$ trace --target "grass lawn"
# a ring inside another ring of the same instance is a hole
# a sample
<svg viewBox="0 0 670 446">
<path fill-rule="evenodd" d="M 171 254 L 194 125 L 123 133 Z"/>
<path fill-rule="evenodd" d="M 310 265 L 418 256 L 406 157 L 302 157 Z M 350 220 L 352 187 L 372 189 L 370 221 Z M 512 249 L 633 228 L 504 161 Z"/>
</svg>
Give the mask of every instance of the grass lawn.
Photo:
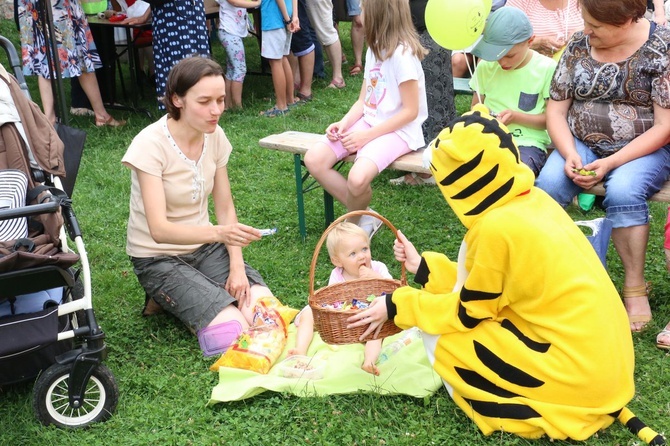
<svg viewBox="0 0 670 446">
<path fill-rule="evenodd" d="M 144 297 L 125 252 L 125 228 L 128 215 L 129 171 L 119 162 L 133 136 L 153 120 L 141 114 L 112 111 L 115 117 L 129 120 L 123 129 L 95 128 L 93 118 L 74 117 L 70 124 L 87 130 L 88 138 L 73 198 L 91 262 L 94 308 L 107 338 L 109 356 L 105 363 L 117 378 L 121 400 L 111 420 L 77 431 L 43 427 L 35 421 L 31 404 L 32 383 L 0 390 L 0 445 L 48 444 L 157 445 L 296 445 L 516 445 L 535 444 L 634 445 L 639 440 L 618 423 L 585 442 L 528 441 L 502 432 L 485 438 L 442 389 L 425 399 L 364 393 L 320 398 L 300 398 L 267 392 L 248 400 L 206 407 L 212 387 L 218 382 L 218 375 L 207 370 L 214 360 L 203 358 L 195 338 L 179 323 L 168 316 L 141 318 Z M 306 195 L 307 238 L 304 242 L 298 233 L 292 156 L 258 148 L 257 141 L 268 134 L 291 130 L 322 132 L 328 124 L 340 118 L 357 97 L 361 80 L 345 74 L 346 90 L 325 89 L 327 80 L 315 80 L 313 101 L 290 112 L 287 116 L 270 119 L 258 116 L 258 112 L 273 106 L 271 77 L 249 74 L 244 89 L 245 111 L 224 114 L 220 122 L 235 148 L 228 168 L 240 221 L 260 228 L 277 227 L 278 233 L 253 244 L 244 250 L 246 260 L 263 274 L 268 284 L 282 301 L 300 309 L 307 301 L 310 262 L 315 245 L 324 229 L 321 192 Z M 629 407 L 654 429 L 670 434 L 670 357 L 654 346 L 655 335 L 670 318 L 669 290 L 662 247 L 666 205 L 652 203 L 651 237 L 646 267 L 648 280 L 653 282 L 651 302 L 655 318 L 646 332 L 634 335 L 637 363 L 635 376 L 637 392 Z M 436 188 L 393 187 L 387 182 L 399 173 L 384 171 L 374 183 L 373 207 L 404 232 L 419 248 L 445 252 L 455 258 L 464 230 Z M 390 231 L 382 231 L 373 241 L 374 256 L 390 265 L 396 277 L 399 269 L 392 258 Z M 613 282 L 621 288 L 622 267 L 611 245 L 607 263 Z M 321 256 L 316 273 L 318 287 L 324 285 L 330 268 L 326 256 Z M 259 71 L 258 52 L 254 39 L 248 39 L 249 70 Z M 0 33 L 18 45 L 18 36 L 11 20 L 0 21 Z M 154 91 L 146 89 L 141 103 L 160 116 L 152 100 Z M 574 219 L 594 218 L 603 214 L 594 210 L 585 217 L 575 208 L 568 209 Z M 459 113 L 468 109 L 470 97 L 457 97 Z M 347 23 L 340 31 L 351 61 Z M 39 99 L 35 78 L 28 78 L 33 98 Z M 219 43 L 215 41 L 215 58 L 225 60 Z M 336 204 L 337 216 L 345 210 Z"/>
</svg>

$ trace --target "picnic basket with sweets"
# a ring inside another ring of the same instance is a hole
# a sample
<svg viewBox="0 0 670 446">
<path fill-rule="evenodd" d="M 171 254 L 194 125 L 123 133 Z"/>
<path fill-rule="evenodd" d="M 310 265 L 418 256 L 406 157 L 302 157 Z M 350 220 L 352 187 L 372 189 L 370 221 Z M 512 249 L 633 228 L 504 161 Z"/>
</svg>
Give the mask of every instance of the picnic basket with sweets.
<svg viewBox="0 0 670 446">
<path fill-rule="evenodd" d="M 320 250 L 328 234 L 336 225 L 349 218 L 357 216 L 369 215 L 379 219 L 397 235 L 397 230 L 386 218 L 373 212 L 360 210 L 347 213 L 335 220 L 323 233 L 315 248 L 310 268 L 309 287 L 309 305 L 312 310 L 314 318 L 314 324 L 323 341 L 329 344 L 348 344 L 361 342 L 360 337 L 368 326 L 347 329 L 347 318 L 362 310 L 354 308 L 346 309 L 334 308 L 334 304 L 355 300 L 364 301 L 371 295 L 379 296 L 383 293 L 390 293 L 399 287 L 407 285 L 405 265 L 401 263 L 401 280 L 391 279 L 360 279 L 329 285 L 314 291 L 315 271 Z M 383 325 L 377 338 L 381 339 L 400 332 L 400 328 L 395 325 L 392 320 L 388 320 Z M 362 341 L 372 340 L 372 336 L 370 336 Z"/>
</svg>

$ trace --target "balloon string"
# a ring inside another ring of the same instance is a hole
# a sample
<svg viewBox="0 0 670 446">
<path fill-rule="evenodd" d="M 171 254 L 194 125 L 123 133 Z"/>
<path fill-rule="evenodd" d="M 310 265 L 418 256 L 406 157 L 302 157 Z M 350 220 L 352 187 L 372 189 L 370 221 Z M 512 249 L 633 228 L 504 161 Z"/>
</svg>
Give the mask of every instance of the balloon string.
<svg viewBox="0 0 670 446">
<path fill-rule="evenodd" d="M 469 74 L 471 79 L 473 79 L 475 87 L 474 89 L 474 93 L 477 97 L 479 103 L 482 103 L 481 94 L 480 96 L 478 85 L 478 79 L 474 75 L 474 66 L 475 68 L 474 60 L 476 56 L 472 55 L 472 64 L 470 59 L 465 51 L 460 50 L 457 52 L 461 52 L 464 55 Z"/>
</svg>

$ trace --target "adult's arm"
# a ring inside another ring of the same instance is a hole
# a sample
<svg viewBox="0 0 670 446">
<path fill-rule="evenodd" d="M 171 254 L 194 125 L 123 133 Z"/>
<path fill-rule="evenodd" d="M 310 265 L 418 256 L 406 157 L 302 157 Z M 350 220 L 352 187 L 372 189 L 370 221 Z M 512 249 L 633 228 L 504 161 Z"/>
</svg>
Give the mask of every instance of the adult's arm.
<svg viewBox="0 0 670 446">
<path fill-rule="evenodd" d="M 665 6 L 663 0 L 653 0 L 654 9 L 653 20 L 655 22 L 659 25 L 664 26 L 667 24 L 667 19 L 665 13 Z"/>
<path fill-rule="evenodd" d="M 572 99 L 568 99 L 560 101 L 549 99 L 547 104 L 546 113 L 546 123 L 548 132 L 551 139 L 556 148 L 566 161 L 564 171 L 567 176 L 574 179 L 576 174 L 572 172 L 572 169 L 580 169 L 583 167 L 581 158 L 577 153 L 573 135 L 567 122 L 568 111 L 572 104 Z"/>
<path fill-rule="evenodd" d="M 234 228 L 239 226 L 231 191 L 226 166 L 217 168 L 214 180 L 214 186 L 212 194 L 213 198 L 215 213 L 218 225 L 224 228 L 230 227 Z M 241 247 L 238 245 L 226 244 L 230 260 L 230 273 L 227 281 L 224 287 L 232 296 L 236 298 L 241 306 L 246 302 L 249 306 L 250 287 L 249 282 L 246 276 L 245 267 Z M 249 229 L 249 241 L 260 239 L 260 232 L 254 228 L 248 227 Z"/>
<path fill-rule="evenodd" d="M 654 121 L 652 127 L 634 139 L 628 144 L 615 153 L 607 157 L 599 159 L 583 167 L 589 170 L 595 170 L 598 178 L 602 179 L 608 172 L 630 161 L 644 156 L 654 152 L 670 142 L 670 109 L 666 109 L 654 103 Z"/>
<path fill-rule="evenodd" d="M 134 168 L 137 174 L 147 221 L 150 233 L 155 242 L 185 245 L 202 244 L 220 242 L 230 245 L 245 246 L 251 241 L 259 239 L 260 235 L 256 229 L 240 224 L 222 226 L 218 225 L 198 226 L 173 223 L 168 220 L 166 210 L 166 199 L 161 178 L 138 169 Z"/>
</svg>

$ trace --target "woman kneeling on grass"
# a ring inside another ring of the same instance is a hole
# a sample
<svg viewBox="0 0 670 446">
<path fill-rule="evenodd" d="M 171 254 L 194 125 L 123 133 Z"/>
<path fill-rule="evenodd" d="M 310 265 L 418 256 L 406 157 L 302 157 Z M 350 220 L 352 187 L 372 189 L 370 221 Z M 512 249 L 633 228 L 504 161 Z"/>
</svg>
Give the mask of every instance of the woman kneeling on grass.
<svg viewBox="0 0 670 446">
<path fill-rule="evenodd" d="M 222 68 L 215 61 L 195 55 L 178 62 L 169 73 L 164 101 L 168 114 L 144 129 L 135 137 L 122 160 L 123 164 L 131 169 L 131 192 L 126 251 L 131 257 L 135 272 L 147 295 L 144 315 L 159 311 L 159 307 L 177 317 L 193 332 L 197 332 L 201 347 L 206 354 L 215 354 L 225 350 L 250 323 L 255 300 L 259 297 L 271 295 L 260 274 L 244 262 L 241 248 L 261 238 L 261 231 L 238 222 L 229 184 L 227 164 L 232 147 L 218 121 L 224 110 L 225 84 Z M 217 223 L 211 225 L 208 210 L 208 198 L 212 194 Z"/>
</svg>

